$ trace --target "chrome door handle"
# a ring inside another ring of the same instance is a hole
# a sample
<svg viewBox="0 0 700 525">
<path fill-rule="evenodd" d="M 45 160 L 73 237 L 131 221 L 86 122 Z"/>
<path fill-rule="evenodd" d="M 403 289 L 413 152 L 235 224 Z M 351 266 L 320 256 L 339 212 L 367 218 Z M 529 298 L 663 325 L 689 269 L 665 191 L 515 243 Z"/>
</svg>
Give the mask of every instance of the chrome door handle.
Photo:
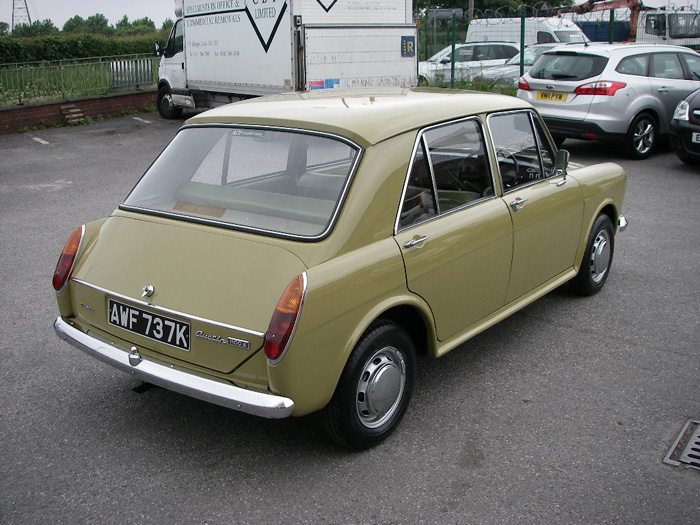
<svg viewBox="0 0 700 525">
<path fill-rule="evenodd" d="M 510 205 L 514 211 L 517 211 L 521 209 L 527 201 L 529 199 L 516 198 L 515 200 L 510 203 Z"/>
<path fill-rule="evenodd" d="M 429 237 L 430 236 L 424 236 L 419 238 L 406 241 L 405 241 L 403 246 L 406 248 L 410 248 L 422 243 L 426 241 Z"/>
</svg>

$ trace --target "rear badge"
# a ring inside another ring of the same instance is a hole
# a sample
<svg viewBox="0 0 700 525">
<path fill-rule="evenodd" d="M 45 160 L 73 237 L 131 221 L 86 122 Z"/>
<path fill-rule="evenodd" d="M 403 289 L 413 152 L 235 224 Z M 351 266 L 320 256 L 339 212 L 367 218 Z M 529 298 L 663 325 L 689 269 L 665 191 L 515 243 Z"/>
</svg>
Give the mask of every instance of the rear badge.
<svg viewBox="0 0 700 525">
<path fill-rule="evenodd" d="M 207 334 L 200 330 L 195 333 L 195 337 L 205 339 L 212 342 L 228 345 L 248 350 L 250 349 L 250 345 L 249 341 L 242 340 L 230 337 L 223 337 L 216 335 L 211 335 Z"/>
</svg>

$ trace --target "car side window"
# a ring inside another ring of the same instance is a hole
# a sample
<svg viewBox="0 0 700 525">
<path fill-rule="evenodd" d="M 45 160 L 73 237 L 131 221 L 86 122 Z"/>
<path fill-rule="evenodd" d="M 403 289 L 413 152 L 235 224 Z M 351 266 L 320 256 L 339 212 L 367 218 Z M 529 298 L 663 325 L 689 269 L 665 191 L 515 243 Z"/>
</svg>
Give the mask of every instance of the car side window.
<svg viewBox="0 0 700 525">
<path fill-rule="evenodd" d="M 417 147 L 412 162 L 405 191 L 399 223 L 400 227 L 406 227 L 416 223 L 422 222 L 437 214 L 432 176 L 424 142 L 421 140 Z"/>
<path fill-rule="evenodd" d="M 472 61 L 473 49 L 472 47 L 464 47 L 456 50 L 456 62 L 463 62 Z"/>
<path fill-rule="evenodd" d="M 627 57 L 620 61 L 616 69 L 617 72 L 623 74 L 639 76 L 646 76 L 648 60 L 648 55 L 639 55 Z"/>
<path fill-rule="evenodd" d="M 689 78 L 692 80 L 700 80 L 700 56 L 693 55 L 685 53 L 680 56 L 682 56 L 689 74 Z"/>
<path fill-rule="evenodd" d="M 491 115 L 488 119 L 489 127 L 498 162 L 498 167 L 504 192 L 527 184 L 548 178 L 554 174 L 554 152 L 548 140 L 539 119 L 533 118 L 530 112 L 517 112 Z"/>
<path fill-rule="evenodd" d="M 422 134 L 412 162 L 403 201 L 399 225 L 402 228 L 421 222 L 435 215 L 445 213 L 493 194 L 492 178 L 488 165 L 483 132 L 477 118 L 458 122 L 429 129 Z"/>
<path fill-rule="evenodd" d="M 650 76 L 659 78 L 674 79 L 684 79 L 685 77 L 678 55 L 674 53 L 659 53 L 651 55 L 651 63 Z"/>
</svg>

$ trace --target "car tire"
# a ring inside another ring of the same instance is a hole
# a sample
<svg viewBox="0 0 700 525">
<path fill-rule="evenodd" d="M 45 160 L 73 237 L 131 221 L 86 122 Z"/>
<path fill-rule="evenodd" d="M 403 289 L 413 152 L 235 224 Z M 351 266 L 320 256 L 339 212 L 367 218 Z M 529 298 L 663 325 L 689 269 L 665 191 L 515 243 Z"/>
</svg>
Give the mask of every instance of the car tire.
<svg viewBox="0 0 700 525">
<path fill-rule="evenodd" d="M 379 320 L 372 324 L 362 337 L 351 354 L 342 373 L 333 397 L 322 413 L 323 424 L 328 435 L 337 443 L 346 447 L 360 450 L 372 447 L 383 441 L 396 429 L 408 406 L 413 390 L 416 362 L 414 344 L 406 330 L 395 321 Z"/>
<path fill-rule="evenodd" d="M 164 119 L 171 119 L 178 118 L 182 113 L 182 108 L 175 107 L 172 100 L 172 96 L 170 90 L 167 86 L 163 86 L 158 90 L 157 101 L 157 105 L 159 113 Z"/>
<path fill-rule="evenodd" d="M 601 291 L 608 277 L 614 254 L 614 231 L 612 222 L 606 214 L 601 214 L 596 218 L 588 238 L 585 252 L 577 275 L 570 283 L 574 292 L 583 296 L 589 296 Z"/>
<path fill-rule="evenodd" d="M 640 160 L 648 158 L 656 147 L 658 140 L 658 126 L 654 117 L 647 113 L 642 113 L 634 119 L 628 131 L 625 142 L 625 148 L 630 158 Z"/>
</svg>

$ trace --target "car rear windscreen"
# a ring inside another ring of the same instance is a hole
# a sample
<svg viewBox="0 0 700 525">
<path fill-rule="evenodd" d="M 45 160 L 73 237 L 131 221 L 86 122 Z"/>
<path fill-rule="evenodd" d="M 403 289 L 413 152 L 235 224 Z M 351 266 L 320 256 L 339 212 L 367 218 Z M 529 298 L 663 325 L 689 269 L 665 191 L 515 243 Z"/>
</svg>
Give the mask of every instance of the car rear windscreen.
<svg viewBox="0 0 700 525">
<path fill-rule="evenodd" d="M 594 55 L 570 53 L 545 53 L 535 63 L 529 72 L 530 76 L 535 79 L 554 80 L 567 80 L 578 81 L 594 77 L 600 75 L 608 62 L 608 58 L 600 56 Z"/>
</svg>

